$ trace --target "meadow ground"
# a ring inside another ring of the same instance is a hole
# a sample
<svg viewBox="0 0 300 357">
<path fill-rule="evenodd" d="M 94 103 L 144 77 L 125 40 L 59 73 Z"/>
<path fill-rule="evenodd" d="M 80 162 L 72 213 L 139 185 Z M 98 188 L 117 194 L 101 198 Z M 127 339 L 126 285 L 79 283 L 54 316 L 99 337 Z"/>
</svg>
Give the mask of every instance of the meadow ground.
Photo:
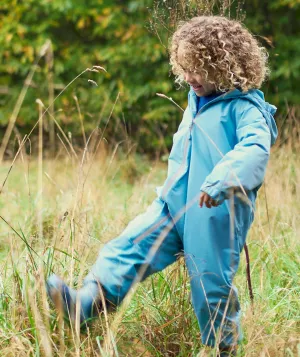
<svg viewBox="0 0 300 357">
<path fill-rule="evenodd" d="M 151 162 L 135 156 L 114 158 L 108 154 L 98 155 L 95 160 L 88 158 L 84 163 L 68 156 L 40 163 L 23 153 L 16 162 L 0 195 L 1 232 L 0 237 L 0 344 L 1 356 L 189 356 L 195 356 L 201 349 L 198 326 L 191 307 L 189 296 L 189 283 L 183 261 L 179 261 L 165 271 L 155 275 L 139 285 L 116 314 L 105 315 L 85 334 L 80 335 L 58 318 L 47 302 L 44 281 L 52 271 L 62 276 L 72 285 L 80 285 L 85 274 L 93 263 L 101 246 L 121 232 L 130 220 L 145 209 L 155 196 L 155 187 L 163 182 L 166 172 L 166 164 Z M 300 159 L 288 143 L 274 149 L 268 169 L 265 185 L 261 188 L 257 205 L 255 222 L 248 237 L 255 304 L 252 314 L 245 273 L 245 258 L 242 252 L 241 264 L 236 280 L 241 302 L 244 339 L 239 351 L 240 356 L 283 356 L 300 357 L 300 170 Z M 0 184 L 4 182 L 11 163 L 5 162 L 0 169 Z"/>
</svg>

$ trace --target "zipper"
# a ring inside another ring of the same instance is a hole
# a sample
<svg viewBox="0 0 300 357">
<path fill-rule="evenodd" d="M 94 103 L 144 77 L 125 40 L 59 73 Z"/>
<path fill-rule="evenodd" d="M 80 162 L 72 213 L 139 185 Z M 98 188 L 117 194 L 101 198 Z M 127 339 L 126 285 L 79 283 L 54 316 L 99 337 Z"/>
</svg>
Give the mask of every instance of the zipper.
<svg viewBox="0 0 300 357">
<path fill-rule="evenodd" d="M 185 141 L 183 157 L 182 163 L 181 163 L 179 168 L 178 169 L 169 180 L 167 184 L 163 189 L 161 193 L 162 198 L 164 198 L 165 193 L 167 193 L 169 189 L 176 181 L 181 175 L 182 174 L 187 163 L 188 153 L 188 146 L 192 145 L 191 144 L 192 134 L 193 125 L 194 127 L 196 117 L 201 113 L 203 108 L 210 104 L 211 102 L 215 101 L 220 97 L 224 95 L 221 95 L 210 102 L 206 103 L 196 114 L 189 125 L 189 131 L 187 137 Z M 192 116 L 194 115 L 191 112 Z"/>
<path fill-rule="evenodd" d="M 189 126 L 189 133 L 187 136 L 185 143 L 183 157 L 182 163 L 180 165 L 179 169 L 173 175 L 169 180 L 167 184 L 163 189 L 161 193 L 161 196 L 164 200 L 164 196 L 176 181 L 181 175 L 187 162 L 188 154 L 188 148 L 191 144 L 190 142 L 192 138 L 192 130 L 195 123 L 195 120 L 198 115 L 200 115 L 206 107 L 215 102 L 216 102 L 222 98 L 223 100 L 223 98 L 234 90 L 230 91 L 225 93 L 226 94 L 221 95 L 202 106 L 202 108 L 196 113 L 195 117 L 193 117 L 191 122 Z"/>
<path fill-rule="evenodd" d="M 191 123 L 189 127 L 189 133 L 186 137 L 184 148 L 183 157 L 182 163 L 181 163 L 179 168 L 178 169 L 169 180 L 167 184 L 163 189 L 161 193 L 162 198 L 164 198 L 165 193 L 167 193 L 168 192 L 170 187 L 176 182 L 177 178 L 179 178 L 184 171 L 185 165 L 187 162 L 188 151 L 188 147 L 190 146 L 192 127 L 193 127 L 193 123 Z"/>
<path fill-rule="evenodd" d="M 191 141 L 192 135 L 192 129 L 194 125 L 194 120 L 192 120 L 189 126 L 189 141 Z"/>
</svg>

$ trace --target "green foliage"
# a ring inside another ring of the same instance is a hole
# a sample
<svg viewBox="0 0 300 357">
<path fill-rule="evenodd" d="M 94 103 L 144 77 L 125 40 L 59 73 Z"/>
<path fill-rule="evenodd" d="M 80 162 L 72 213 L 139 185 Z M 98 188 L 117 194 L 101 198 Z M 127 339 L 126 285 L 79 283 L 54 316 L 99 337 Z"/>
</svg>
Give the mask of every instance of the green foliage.
<svg viewBox="0 0 300 357">
<path fill-rule="evenodd" d="M 245 9 L 247 16 L 245 23 L 259 39 L 269 52 L 269 58 L 271 73 L 269 82 L 264 87 L 267 94 L 279 108 L 283 109 L 284 102 L 286 101 L 291 105 L 298 105 L 299 91 L 298 79 L 300 75 L 300 42 L 299 38 L 300 30 L 298 25 L 298 21 L 300 14 L 300 0 L 282 0 L 262 1 L 254 0 L 250 2 L 245 2 Z"/>
<path fill-rule="evenodd" d="M 78 97 L 86 131 L 89 135 L 99 122 L 100 128 L 106 127 L 106 139 L 112 143 L 124 140 L 124 132 L 137 142 L 139 151 L 162 150 L 171 143 L 172 134 L 180 121 L 181 114 L 173 104 L 164 99 L 156 97 L 156 91 L 170 96 L 182 106 L 186 105 L 186 91 L 177 90 L 170 72 L 166 47 L 170 29 L 155 20 L 155 9 L 160 9 L 167 18 L 170 14 L 168 7 L 177 3 L 173 1 L 135 0 L 118 1 L 100 0 L 79 1 L 75 0 L 2 0 L 0 7 L 0 19 L 2 27 L 0 33 L 0 106 L 0 123 L 3 133 L 26 77 L 47 40 L 51 40 L 52 46 L 40 60 L 16 123 L 19 130 L 24 133 L 30 129 L 38 118 L 38 110 L 35 100 L 39 97 L 47 107 L 49 103 L 49 89 L 52 84 L 52 72 L 55 96 L 75 77 L 86 68 L 97 64 L 105 67 L 108 74 L 87 72 L 70 87 L 55 103 L 55 117 L 66 132 L 71 131 L 76 140 L 81 134 L 80 123 L 73 95 Z M 263 1 L 253 0 L 244 4 L 247 16 L 245 21 L 254 34 L 260 35 L 264 45 L 269 46 L 272 72 L 270 81 L 264 86 L 269 100 L 282 107 L 285 100 L 296 105 L 299 94 L 297 79 L 300 73 L 300 48 L 299 31 L 296 26 L 299 15 L 299 0 L 281 0 Z M 107 128 L 106 121 L 117 97 L 120 94 Z M 95 80 L 99 86 L 93 86 L 88 79 Z M 222 11 L 215 7 L 214 13 Z"/>
</svg>

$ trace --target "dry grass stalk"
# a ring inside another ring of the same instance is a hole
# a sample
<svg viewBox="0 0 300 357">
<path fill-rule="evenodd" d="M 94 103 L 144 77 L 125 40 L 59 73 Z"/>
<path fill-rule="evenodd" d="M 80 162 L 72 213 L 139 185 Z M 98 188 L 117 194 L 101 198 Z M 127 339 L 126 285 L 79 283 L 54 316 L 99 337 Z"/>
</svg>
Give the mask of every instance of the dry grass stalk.
<svg viewBox="0 0 300 357">
<path fill-rule="evenodd" d="M 48 91 L 48 97 L 49 113 L 52 118 L 54 115 L 54 90 L 53 73 L 54 57 L 52 43 L 50 39 L 50 44 L 47 50 L 45 58 L 46 60 L 47 75 Z M 51 120 L 48 121 L 49 127 L 49 137 L 50 147 L 51 157 L 54 157 L 55 153 L 55 129 L 54 122 Z M 52 105 L 50 104 L 53 103 Z"/>
<path fill-rule="evenodd" d="M 81 128 L 84 144 L 85 149 L 87 146 L 87 142 L 85 132 L 83 121 L 82 115 L 81 112 L 80 107 L 77 96 L 76 95 L 74 96 L 73 97 L 75 101 L 79 117 Z"/>
</svg>

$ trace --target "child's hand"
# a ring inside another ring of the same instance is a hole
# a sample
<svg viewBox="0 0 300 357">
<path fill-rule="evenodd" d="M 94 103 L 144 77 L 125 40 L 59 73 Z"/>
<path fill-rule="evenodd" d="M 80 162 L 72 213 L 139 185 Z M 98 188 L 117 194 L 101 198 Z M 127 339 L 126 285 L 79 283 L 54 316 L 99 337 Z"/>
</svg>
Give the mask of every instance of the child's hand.
<svg viewBox="0 0 300 357">
<path fill-rule="evenodd" d="M 204 203 L 207 208 L 216 207 L 220 204 L 216 201 L 217 200 L 212 199 L 207 193 L 203 192 L 202 191 L 200 197 L 199 201 L 199 205 L 202 209 Z"/>
</svg>

